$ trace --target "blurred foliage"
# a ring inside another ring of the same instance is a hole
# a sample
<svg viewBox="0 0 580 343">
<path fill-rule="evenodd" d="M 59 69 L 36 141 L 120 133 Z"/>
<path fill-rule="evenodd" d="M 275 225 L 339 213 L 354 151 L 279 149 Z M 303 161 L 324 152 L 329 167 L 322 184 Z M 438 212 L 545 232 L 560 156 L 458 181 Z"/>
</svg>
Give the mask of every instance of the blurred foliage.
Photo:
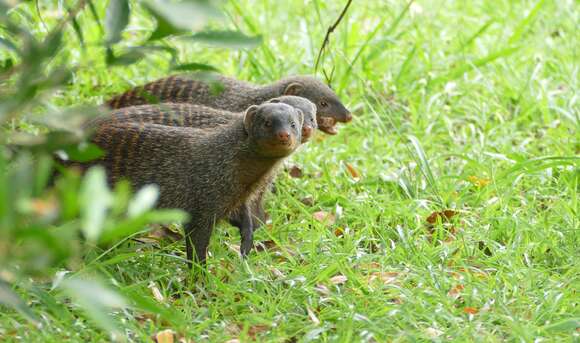
<svg viewBox="0 0 580 343">
<path fill-rule="evenodd" d="M 249 37 L 237 31 L 216 31 L 214 24 L 211 30 L 202 31 L 210 23 L 219 23 L 225 17 L 213 2 L 200 0 L 181 1 L 157 0 L 144 1 L 110 0 L 104 12 L 94 0 L 52 1 L 49 6 L 63 8 L 64 15 L 51 28 L 45 23 L 35 1 L 21 2 L 0 0 L 0 304 L 15 310 L 35 325 L 42 326 L 42 320 L 18 296 L 18 292 L 34 292 L 43 306 L 53 309 L 66 318 L 71 313 L 62 305 L 72 299 L 98 326 L 118 336 L 117 326 L 108 311 L 133 307 L 162 315 L 164 310 L 134 294 L 120 294 L 99 280 L 92 270 L 87 274 L 84 256 L 111 247 L 146 229 L 147 224 L 181 222 L 188 219 L 183 212 L 175 210 L 153 210 L 159 190 L 153 186 L 142 188 L 133 197 L 128 183 L 118 183 L 112 190 L 107 186 L 105 171 L 99 167 L 92 168 L 83 176 L 79 170 L 61 168 L 57 177 L 54 155 L 65 156 L 71 160 L 83 162 L 99 157 L 102 153 L 97 147 L 86 142 L 89 133 L 83 131 L 82 126 L 87 119 L 104 111 L 96 107 L 81 107 L 58 109 L 46 107 L 46 100 L 60 88 L 73 83 L 75 70 L 80 67 L 73 56 L 88 49 L 92 51 L 105 50 L 104 57 L 109 67 L 131 65 L 153 54 L 161 54 L 171 59 L 171 69 L 205 73 L 218 71 L 213 66 L 199 63 L 178 64 L 176 51 L 166 40 L 180 38 L 191 42 L 236 48 L 252 47 L 260 42 L 261 37 Z M 133 11 L 145 11 L 156 24 L 150 35 L 139 44 L 124 44 L 124 35 Z M 98 24 L 101 38 L 99 42 L 88 42 L 78 17 L 83 14 Z M 78 52 L 63 48 L 63 36 L 72 34 L 79 40 Z M 46 32 L 29 29 L 36 26 L 39 18 Z M 52 287 L 46 289 L 51 279 Z"/>
</svg>

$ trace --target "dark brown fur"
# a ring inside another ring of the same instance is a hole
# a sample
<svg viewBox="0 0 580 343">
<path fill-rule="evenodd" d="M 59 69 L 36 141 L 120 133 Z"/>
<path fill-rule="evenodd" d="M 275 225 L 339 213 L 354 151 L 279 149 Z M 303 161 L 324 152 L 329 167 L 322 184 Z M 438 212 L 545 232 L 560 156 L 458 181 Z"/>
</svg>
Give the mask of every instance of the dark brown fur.
<svg viewBox="0 0 580 343">
<path fill-rule="evenodd" d="M 143 106 L 129 107 L 116 111 L 116 115 L 126 120 L 142 123 L 149 123 L 179 127 L 192 127 L 202 129 L 213 128 L 217 126 L 226 124 L 239 117 L 243 117 L 243 113 L 234 113 L 202 106 L 190 105 L 183 103 L 169 105 L 161 104 L 149 107 Z M 263 203 L 264 193 L 274 181 L 272 177 L 267 183 L 267 187 L 259 190 L 254 200 L 246 204 L 232 214 L 229 219 L 231 224 L 238 227 L 242 238 L 251 236 L 248 232 L 254 232 L 268 218 Z M 302 111 L 304 115 L 304 123 L 302 129 L 302 143 L 307 142 L 312 133 L 311 129 L 316 129 L 316 106 L 305 98 L 293 96 L 281 96 L 267 101 L 273 103 L 284 103 Z M 247 255 L 251 247 L 246 244 L 242 244 L 241 252 L 243 256 Z M 252 214 L 252 221 L 245 217 Z M 311 124 L 309 129 L 305 129 L 307 123 Z"/>
<path fill-rule="evenodd" d="M 223 91 L 217 95 L 213 93 L 207 81 L 194 79 L 186 76 L 172 76 L 167 78 L 161 79 L 133 89 L 108 101 L 107 105 L 114 109 L 154 102 L 172 102 L 205 105 L 211 107 L 235 112 L 239 112 L 251 105 L 262 103 L 270 99 L 284 95 L 293 95 L 307 98 L 317 106 L 317 119 L 319 129 L 329 134 L 337 134 L 334 125 L 338 122 L 349 122 L 353 117 L 340 101 L 335 93 L 326 85 L 317 79 L 309 76 L 299 76 L 289 77 L 265 86 L 260 86 L 222 76 L 216 78 L 223 86 Z"/>
<path fill-rule="evenodd" d="M 238 115 L 227 122 L 210 130 L 179 126 L 174 126 L 174 120 L 202 120 L 191 115 L 196 112 L 195 106 L 179 104 L 146 105 L 112 113 L 110 117 L 96 119 L 90 126 L 96 129 L 93 142 L 106 151 L 106 155 L 94 163 L 106 166 L 111 184 L 125 177 L 137 188 L 147 184 L 158 184 L 160 191 L 158 207 L 183 209 L 191 215 L 190 222 L 185 226 L 187 258 L 192 261 L 194 246 L 197 259 L 201 264 L 205 261 L 207 247 L 215 222 L 229 215 L 236 209 L 248 210 L 244 204 L 251 200 L 259 190 L 264 188 L 275 172 L 280 161 L 295 150 L 300 140 L 300 126 L 304 116 L 289 105 L 268 103 L 258 106 L 251 106 L 243 117 Z M 158 124 L 133 120 L 132 115 L 151 116 Z M 242 239 L 247 245 L 251 238 L 251 230 L 248 237 Z M 267 120 L 274 124 L 267 127 Z"/>
</svg>

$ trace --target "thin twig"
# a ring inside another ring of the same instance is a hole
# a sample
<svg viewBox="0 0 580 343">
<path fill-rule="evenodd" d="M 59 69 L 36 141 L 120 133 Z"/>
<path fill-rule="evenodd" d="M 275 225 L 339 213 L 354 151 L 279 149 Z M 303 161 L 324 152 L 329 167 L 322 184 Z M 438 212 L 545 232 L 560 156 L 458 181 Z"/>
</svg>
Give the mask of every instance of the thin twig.
<svg viewBox="0 0 580 343">
<path fill-rule="evenodd" d="M 39 0 L 37 0 L 35 1 L 35 5 L 37 13 L 37 14 L 41 22 L 44 29 L 48 32 L 48 28 L 43 18 L 39 5 Z"/>
<path fill-rule="evenodd" d="M 327 46 L 329 42 L 330 34 L 333 33 L 336 28 L 342 20 L 346 13 L 352 2 L 352 0 L 348 0 L 340 15 L 339 16 L 332 26 L 329 27 L 327 31 L 321 47 L 318 54 L 315 65 L 315 73 L 318 69 L 319 63 L 322 56 L 324 50 Z"/>
</svg>

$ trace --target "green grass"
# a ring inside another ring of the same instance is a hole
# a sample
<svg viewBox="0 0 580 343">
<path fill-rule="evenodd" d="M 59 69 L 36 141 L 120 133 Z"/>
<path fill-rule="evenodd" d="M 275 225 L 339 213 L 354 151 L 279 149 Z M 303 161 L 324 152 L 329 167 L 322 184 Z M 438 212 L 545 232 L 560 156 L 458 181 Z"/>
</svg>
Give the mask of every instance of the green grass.
<svg viewBox="0 0 580 343">
<path fill-rule="evenodd" d="M 136 293 L 155 303 L 150 284 L 160 289 L 167 314 L 162 320 L 139 311 L 119 311 L 114 314 L 130 341 L 144 341 L 166 328 L 195 341 L 226 341 L 230 339 L 269 341 L 414 341 L 418 340 L 465 341 L 575 341 L 579 340 L 580 228 L 578 216 L 580 93 L 580 8 L 576 1 L 452 1 L 418 0 L 408 8 L 405 1 L 356 1 L 332 37 L 323 68 L 334 76 L 333 86 L 356 117 L 334 137 L 320 135 L 287 163 L 300 166 L 306 176 L 296 179 L 282 172 L 267 205 L 273 222 L 256 233 L 256 241 L 275 241 L 275 246 L 242 260 L 234 250 L 239 241 L 237 231 L 224 224 L 216 230 L 210 247 L 209 272 L 206 281 L 188 285 L 182 243 L 162 242 L 161 247 L 134 242 L 124 243 L 99 256 L 86 255 L 75 274 L 103 273 L 122 293 Z M 264 34 L 264 44 L 252 51 L 235 51 L 180 44 L 180 62 L 212 63 L 224 73 L 264 84 L 289 74 L 310 74 L 326 29 L 341 11 L 342 2 L 235 0 L 225 6 L 232 24 L 249 34 Z M 73 30 L 67 36 L 71 54 L 77 54 L 81 65 L 72 84 L 49 100 L 49 105 L 99 104 L 110 95 L 169 74 L 166 56 L 158 55 L 130 67 L 106 68 L 102 50 L 80 51 Z M 43 318 L 43 330 L 36 330 L 14 311 L 0 312 L 0 339 L 7 341 L 105 341 L 111 338 L 64 301 L 50 307 L 40 304 L 51 284 L 37 283 L 38 292 L 23 295 L 36 314 Z M 151 23 L 140 16 L 133 16 L 128 34 L 137 41 L 146 35 Z M 458 212 L 449 223 L 427 224 L 429 214 L 449 208 Z M 101 35 L 86 13 L 80 19 L 88 42 Z M 332 212 L 337 218 L 335 224 L 322 224 L 312 217 L 316 211 Z M 314 198 L 311 206 L 299 201 L 308 196 Z M 361 174 L 353 179 L 346 164 Z M 58 18 L 44 15 L 49 24 Z"/>
</svg>

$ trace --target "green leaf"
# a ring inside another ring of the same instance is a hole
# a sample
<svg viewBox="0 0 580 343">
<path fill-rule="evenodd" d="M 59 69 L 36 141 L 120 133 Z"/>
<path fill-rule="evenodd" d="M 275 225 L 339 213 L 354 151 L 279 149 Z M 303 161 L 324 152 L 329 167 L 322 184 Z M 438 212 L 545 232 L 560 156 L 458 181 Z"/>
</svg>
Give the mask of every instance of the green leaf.
<svg viewBox="0 0 580 343">
<path fill-rule="evenodd" d="M 19 51 L 15 44 L 13 43 L 9 40 L 5 38 L 0 37 L 0 46 L 4 47 L 5 49 L 10 50 L 14 52 L 19 53 Z"/>
<path fill-rule="evenodd" d="M 87 2 L 91 13 L 101 33 L 103 33 L 103 29 L 100 18 L 96 9 L 94 5 L 92 0 L 88 0 Z"/>
<path fill-rule="evenodd" d="M 186 38 L 199 42 L 214 46 L 232 48 L 251 48 L 259 45 L 262 41 L 262 35 L 254 36 L 247 36 L 238 31 L 203 31 L 205 32 L 200 32 Z"/>
<path fill-rule="evenodd" d="M 152 208 L 155 204 L 157 200 L 159 193 L 159 186 L 152 184 L 143 187 L 138 191 L 130 203 L 128 207 L 128 217 L 133 218 L 144 213 Z"/>
<path fill-rule="evenodd" d="M 17 294 L 11 289 L 10 285 L 0 279 L 0 303 L 15 310 L 19 313 L 25 318 L 31 322 L 37 325 L 39 324 L 39 319 Z"/>
<path fill-rule="evenodd" d="M 76 302 L 97 325 L 110 332 L 118 332 L 118 327 L 116 321 L 109 315 L 110 309 L 122 309 L 127 307 L 125 299 L 116 292 L 106 287 L 96 280 L 91 280 L 76 278 L 70 278 L 63 281 L 60 288 Z"/>
<path fill-rule="evenodd" d="M 106 61 L 107 65 L 112 66 L 129 65 L 137 62 L 146 56 L 140 49 L 134 48 L 136 49 L 131 49 L 121 55 L 115 56 L 112 49 L 107 49 L 106 56 Z"/>
<path fill-rule="evenodd" d="M 122 290 L 123 295 L 134 304 L 134 306 L 141 310 L 156 314 L 160 316 L 163 319 L 175 326 L 182 326 L 187 322 L 183 315 L 180 311 L 175 311 L 170 308 L 167 308 L 161 305 L 150 298 L 142 295 L 145 292 L 140 292 L 134 289 L 128 289 L 123 291 Z"/>
<path fill-rule="evenodd" d="M 128 24 L 129 20 L 130 10 L 128 0 L 110 0 L 109 4 L 106 10 L 105 22 L 107 34 L 107 43 L 110 45 L 119 42 L 121 39 L 121 34 Z"/>
<path fill-rule="evenodd" d="M 83 46 L 83 49 L 85 45 L 84 41 L 84 38 L 82 30 L 76 18 L 76 17 L 73 16 L 71 20 L 71 23 L 76 34 L 80 42 L 82 48 Z"/>
<path fill-rule="evenodd" d="M 175 66 L 172 67 L 172 70 L 179 71 L 203 71 L 214 72 L 218 72 L 220 71 L 216 68 L 210 65 L 198 63 L 186 63 L 188 64 L 183 64 Z"/>
<path fill-rule="evenodd" d="M 98 158 L 104 155 L 104 151 L 96 145 L 92 143 L 82 143 L 80 144 L 76 144 L 63 149 L 66 153 L 69 159 L 69 160 L 77 162 L 87 162 Z"/>
<path fill-rule="evenodd" d="M 544 327 L 543 330 L 553 333 L 562 332 L 570 332 L 570 333 L 579 329 L 580 327 L 580 317 L 578 318 L 571 318 L 549 325 Z"/>
<path fill-rule="evenodd" d="M 100 242 L 104 244 L 110 243 L 132 235 L 144 229 L 148 224 L 159 223 L 157 224 L 181 223 L 187 221 L 188 215 L 183 211 L 175 209 L 173 210 L 166 209 L 162 210 L 157 210 L 153 212 L 148 212 L 121 222 L 119 222 L 104 230 L 100 238 Z"/>
<path fill-rule="evenodd" d="M 223 17 L 222 13 L 208 2 L 204 1 L 197 1 L 193 0 L 180 2 L 154 1 L 153 0 L 143 3 L 147 10 L 154 16 L 157 21 L 157 27 L 150 37 L 150 41 L 163 38 L 172 35 L 176 35 L 188 30 L 198 30 L 204 27 L 209 19 L 213 18 L 220 19 Z"/>
<path fill-rule="evenodd" d="M 88 171 L 82 183 L 80 196 L 81 206 L 81 229 L 87 240 L 91 242 L 96 242 L 102 231 L 108 210 L 112 202 L 112 197 L 106 182 L 106 176 L 104 168 L 100 166 L 95 166 Z"/>
</svg>

